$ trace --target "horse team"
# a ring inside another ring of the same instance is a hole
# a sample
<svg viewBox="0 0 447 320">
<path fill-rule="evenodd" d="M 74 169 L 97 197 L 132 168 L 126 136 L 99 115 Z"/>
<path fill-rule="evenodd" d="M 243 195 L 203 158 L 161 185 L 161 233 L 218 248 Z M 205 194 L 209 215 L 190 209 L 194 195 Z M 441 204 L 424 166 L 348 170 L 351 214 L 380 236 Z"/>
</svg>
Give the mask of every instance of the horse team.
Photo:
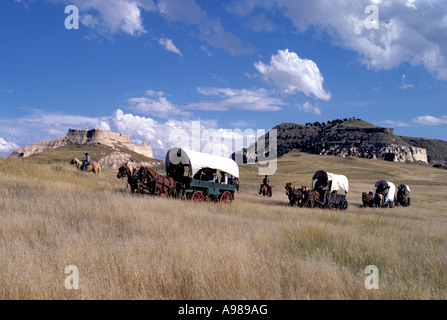
<svg viewBox="0 0 447 320">
<path fill-rule="evenodd" d="M 300 188 L 296 188 L 292 183 L 286 183 L 285 189 L 291 206 L 308 207 L 313 208 L 319 205 L 318 201 L 320 198 L 320 194 L 316 190 L 312 190 L 305 186 L 301 186 Z"/>
<path fill-rule="evenodd" d="M 173 178 L 159 174 L 158 172 L 148 167 L 142 166 L 138 168 L 133 167 L 130 163 L 126 162 L 118 169 L 117 178 L 122 179 L 127 178 L 127 182 L 131 189 L 132 194 L 138 192 L 136 193 L 155 195 L 165 197 L 176 197 L 179 193 L 176 182 Z"/>
</svg>

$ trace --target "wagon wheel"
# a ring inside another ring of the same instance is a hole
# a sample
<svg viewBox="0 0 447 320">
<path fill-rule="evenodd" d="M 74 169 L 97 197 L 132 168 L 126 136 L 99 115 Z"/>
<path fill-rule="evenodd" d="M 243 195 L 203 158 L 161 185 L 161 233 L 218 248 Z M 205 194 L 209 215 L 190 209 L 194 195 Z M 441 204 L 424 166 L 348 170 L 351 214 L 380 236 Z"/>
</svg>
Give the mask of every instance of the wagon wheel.
<svg viewBox="0 0 447 320">
<path fill-rule="evenodd" d="M 348 202 L 345 200 L 344 199 L 340 205 L 340 210 L 346 210 L 348 206 Z"/>
<path fill-rule="evenodd" d="M 192 196 L 191 200 L 194 202 L 198 202 L 203 201 L 204 197 L 203 193 L 201 192 L 203 191 L 195 191 Z"/>
<path fill-rule="evenodd" d="M 233 198 L 230 192 L 229 191 L 225 191 L 221 196 L 220 198 L 220 202 L 229 203 L 231 203 L 233 199 Z"/>
</svg>

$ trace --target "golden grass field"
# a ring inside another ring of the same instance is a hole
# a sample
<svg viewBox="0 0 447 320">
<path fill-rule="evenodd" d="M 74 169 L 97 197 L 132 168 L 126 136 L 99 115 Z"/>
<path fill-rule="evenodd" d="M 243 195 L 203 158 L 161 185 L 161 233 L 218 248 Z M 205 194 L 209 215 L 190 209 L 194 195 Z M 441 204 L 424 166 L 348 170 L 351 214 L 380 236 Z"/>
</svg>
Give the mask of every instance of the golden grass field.
<svg viewBox="0 0 447 320">
<path fill-rule="evenodd" d="M 22 159 L 10 160 L 0 159 L 0 299 L 285 299 L 447 299 L 447 171 L 414 164 L 401 164 L 375 160 L 326 157 L 293 152 L 279 159 L 277 174 L 270 176 L 273 187 L 273 198 L 263 198 L 257 194 L 262 177 L 257 175 L 256 165 L 241 165 L 241 188 L 232 204 L 194 203 L 182 200 L 155 198 L 148 196 L 132 196 L 124 181 L 116 178 L 117 171 L 104 169 L 99 177 L 78 171 L 67 163 L 38 164 Z M 349 206 L 346 211 L 289 207 L 284 188 L 286 182 L 310 186 L 313 173 L 320 169 L 346 175 L 350 180 Z M 390 180 L 396 184 L 407 183 L 411 188 L 411 207 L 389 209 L 361 208 L 361 192 L 371 190 L 378 179 Z M 368 265 L 376 265 L 379 271 L 379 289 L 366 290 L 364 283 L 366 278 L 365 269 Z M 66 279 L 65 268 L 70 265 L 78 266 L 79 273 L 79 289 L 68 290 L 64 284 Z"/>
</svg>

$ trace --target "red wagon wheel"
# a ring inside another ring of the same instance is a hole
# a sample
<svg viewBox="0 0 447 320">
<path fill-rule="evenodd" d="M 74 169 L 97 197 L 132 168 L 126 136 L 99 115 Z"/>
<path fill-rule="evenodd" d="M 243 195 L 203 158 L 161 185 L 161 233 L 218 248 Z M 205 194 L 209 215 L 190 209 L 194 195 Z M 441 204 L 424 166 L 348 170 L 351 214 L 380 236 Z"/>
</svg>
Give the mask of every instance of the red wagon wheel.
<svg viewBox="0 0 447 320">
<path fill-rule="evenodd" d="M 195 202 L 203 201 L 204 197 L 203 193 L 200 191 L 195 191 L 192 196 L 191 200 Z"/>
<path fill-rule="evenodd" d="M 233 198 L 230 192 L 229 191 L 225 191 L 221 196 L 220 198 L 220 202 L 229 203 L 231 203 L 233 199 Z"/>
</svg>

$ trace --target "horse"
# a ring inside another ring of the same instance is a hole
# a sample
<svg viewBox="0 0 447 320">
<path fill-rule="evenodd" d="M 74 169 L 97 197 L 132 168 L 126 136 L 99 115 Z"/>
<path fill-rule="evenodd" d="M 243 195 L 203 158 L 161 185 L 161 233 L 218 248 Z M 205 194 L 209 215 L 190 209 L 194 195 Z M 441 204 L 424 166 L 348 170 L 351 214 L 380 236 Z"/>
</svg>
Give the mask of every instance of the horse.
<svg viewBox="0 0 447 320">
<path fill-rule="evenodd" d="M 376 207 L 384 207 L 385 205 L 385 195 L 384 195 L 381 193 L 376 193 L 374 200 L 374 203 Z"/>
<path fill-rule="evenodd" d="M 408 193 L 405 189 L 402 188 L 398 190 L 396 199 L 395 203 L 398 204 L 399 204 L 405 207 L 410 205 L 410 199 Z"/>
<path fill-rule="evenodd" d="M 362 196 L 363 207 L 373 207 L 374 203 L 374 195 L 371 193 L 364 192 L 363 191 Z"/>
<path fill-rule="evenodd" d="M 304 202 L 307 206 L 311 208 L 320 207 L 322 204 L 320 200 L 320 193 L 316 190 L 310 190 L 306 187 L 305 186 L 304 193 Z"/>
<path fill-rule="evenodd" d="M 288 196 L 289 200 L 291 206 L 297 205 L 298 206 L 303 206 L 304 196 L 303 187 L 297 189 L 292 183 L 286 183 L 285 190 L 286 188 L 286 195 Z"/>
<path fill-rule="evenodd" d="M 94 162 L 92 162 L 86 166 L 85 171 L 88 172 L 93 172 L 97 177 L 101 171 L 101 169 L 100 165 Z M 76 166 L 78 170 L 79 169 L 82 170 L 83 162 L 78 159 L 75 157 L 74 156 L 70 163 L 72 165 Z"/>
<path fill-rule="evenodd" d="M 266 186 L 268 185 L 263 184 L 262 186 L 261 184 L 261 193 L 263 196 L 267 196 L 271 197 L 272 195 L 272 190 L 271 186 L 270 189 Z"/>
<path fill-rule="evenodd" d="M 137 188 L 138 190 L 138 185 L 136 179 L 134 179 L 135 168 L 127 162 L 124 162 L 118 170 L 117 178 L 120 179 L 127 177 L 127 182 L 129 187 L 130 184 L 132 194 L 134 193 Z"/>
<path fill-rule="evenodd" d="M 141 167 L 138 174 L 142 176 L 144 180 L 144 184 L 148 187 L 150 194 L 154 194 L 160 196 L 165 196 L 176 197 L 177 193 L 177 183 L 173 178 L 161 175 L 153 169 L 146 167 Z"/>
<path fill-rule="evenodd" d="M 291 183 L 286 183 L 285 187 L 286 193 L 286 194 L 288 197 L 290 205 L 293 206 L 295 205 L 297 201 L 296 196 L 296 190 L 293 184 Z"/>
</svg>

